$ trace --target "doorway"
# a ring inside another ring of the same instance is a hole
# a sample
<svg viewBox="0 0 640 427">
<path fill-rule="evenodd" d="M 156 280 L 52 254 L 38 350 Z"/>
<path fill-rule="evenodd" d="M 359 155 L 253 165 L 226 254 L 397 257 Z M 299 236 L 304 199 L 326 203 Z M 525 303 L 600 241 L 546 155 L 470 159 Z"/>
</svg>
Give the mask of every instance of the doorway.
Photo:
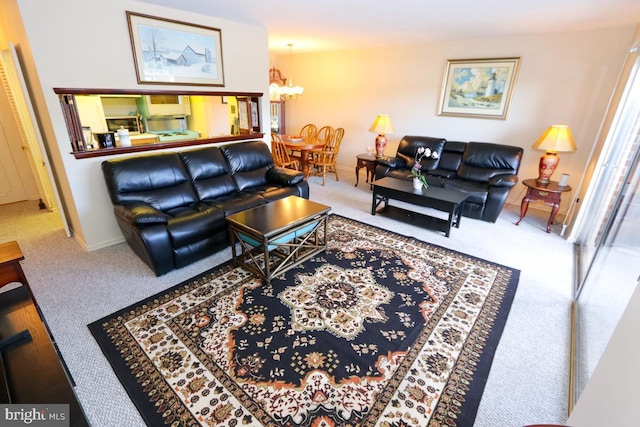
<svg viewBox="0 0 640 427">
<path fill-rule="evenodd" d="M 3 113 L 5 105 L 1 105 L 2 99 L 0 99 L 0 205 L 26 200 L 37 196 L 37 192 L 30 196 L 27 191 L 26 187 L 20 174 L 21 168 L 17 166 L 15 158 L 10 146 L 4 121 L 4 117 L 9 117 Z M 36 185 L 34 181 L 32 188 Z"/>
<path fill-rule="evenodd" d="M 11 160 L 18 174 L 6 176 L 11 185 L 7 184 L 6 188 L 19 188 L 21 183 L 24 190 L 26 199 L 35 199 L 26 188 L 34 182 L 40 204 L 40 208 L 58 212 L 63 223 L 67 236 L 71 235 L 56 187 L 54 185 L 54 179 L 51 167 L 29 95 L 16 49 L 11 42 L 9 48 L 0 51 L 0 74 L 4 91 L 2 101 L 8 104 L 9 114 L 3 114 L 4 117 L 12 117 L 15 130 L 15 135 L 10 139 L 4 136 L 4 128 L 7 123 L 3 124 L 3 136 L 0 141 L 3 145 L 2 152 L 10 152 L 13 144 L 13 155 L 5 160 L 2 165 L 2 171 L 9 171 Z M 6 200 L 16 201 L 23 196 L 16 193 Z M 19 160 L 26 159 L 27 167 L 17 165 Z M 15 155 L 21 150 L 26 155 L 22 156 Z"/>
</svg>

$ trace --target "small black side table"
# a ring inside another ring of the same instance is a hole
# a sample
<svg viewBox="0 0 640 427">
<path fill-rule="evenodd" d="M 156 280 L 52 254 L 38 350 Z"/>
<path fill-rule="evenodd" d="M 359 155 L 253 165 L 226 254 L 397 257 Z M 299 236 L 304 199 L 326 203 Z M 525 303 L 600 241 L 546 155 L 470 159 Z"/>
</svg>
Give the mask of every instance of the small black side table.
<svg viewBox="0 0 640 427">
<path fill-rule="evenodd" d="M 547 184 L 540 184 L 534 179 L 528 179 L 523 181 L 523 185 L 527 186 L 527 192 L 521 203 L 521 211 L 520 218 L 516 224 L 519 225 L 521 221 L 527 213 L 528 206 L 530 201 L 540 200 L 552 207 L 546 230 L 550 234 L 551 226 L 558 211 L 561 201 L 561 196 L 563 192 L 568 192 L 573 189 L 569 186 L 559 186 L 557 181 L 551 181 Z"/>
<path fill-rule="evenodd" d="M 356 182 L 355 186 L 357 186 L 359 181 L 359 170 L 364 167 L 366 170 L 366 183 L 372 183 L 374 179 L 374 174 L 377 162 L 375 154 L 364 153 L 357 155 L 357 164 L 355 169 L 356 177 Z"/>
</svg>

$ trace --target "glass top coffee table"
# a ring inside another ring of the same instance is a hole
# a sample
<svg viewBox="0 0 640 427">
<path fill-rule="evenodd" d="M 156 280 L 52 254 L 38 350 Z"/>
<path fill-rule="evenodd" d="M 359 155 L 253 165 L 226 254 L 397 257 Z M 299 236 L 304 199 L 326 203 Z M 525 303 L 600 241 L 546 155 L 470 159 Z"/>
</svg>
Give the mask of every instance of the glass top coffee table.
<svg viewBox="0 0 640 427">
<path fill-rule="evenodd" d="M 290 196 L 285 198 L 237 213 L 227 217 L 234 262 L 260 275 L 270 284 L 271 279 L 287 271 L 326 249 L 326 230 L 328 213 L 331 207 L 296 196 Z M 235 249 L 238 242 L 240 247 L 240 253 Z"/>
<path fill-rule="evenodd" d="M 398 220 L 406 222 L 412 221 L 421 226 L 443 232 L 449 238 L 452 225 L 459 229 L 461 215 L 462 203 L 467 199 L 468 194 L 457 190 L 431 186 L 426 189 L 414 189 L 412 182 L 390 177 L 385 177 L 373 182 L 373 194 L 371 214 L 381 213 Z M 388 201 L 392 199 L 397 200 L 420 206 L 431 208 L 448 213 L 448 219 L 419 213 L 398 207 L 391 206 Z M 377 207 L 384 202 L 384 206 L 380 211 Z"/>
</svg>

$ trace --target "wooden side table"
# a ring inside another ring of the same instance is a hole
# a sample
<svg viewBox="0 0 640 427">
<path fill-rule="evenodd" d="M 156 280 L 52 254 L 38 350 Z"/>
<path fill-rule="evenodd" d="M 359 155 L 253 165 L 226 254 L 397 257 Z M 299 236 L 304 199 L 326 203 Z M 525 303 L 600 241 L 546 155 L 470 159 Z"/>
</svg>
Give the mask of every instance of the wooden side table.
<svg viewBox="0 0 640 427">
<path fill-rule="evenodd" d="M 525 217 L 530 201 L 540 200 L 552 207 L 546 230 L 550 234 L 551 226 L 558 212 L 560 206 L 562 193 L 571 191 L 573 189 L 569 186 L 559 186 L 557 181 L 551 181 L 547 184 L 541 185 L 534 179 L 528 179 L 523 181 L 523 183 L 527 188 L 527 192 L 521 203 L 521 212 L 520 217 L 516 225 L 520 224 L 521 220 Z"/>
<path fill-rule="evenodd" d="M 366 183 L 373 182 L 376 165 L 376 157 L 374 154 L 365 153 L 357 155 L 357 164 L 355 169 L 356 177 L 356 182 L 355 186 L 357 186 L 359 181 L 359 170 L 362 168 L 366 168 Z"/>
<path fill-rule="evenodd" d="M 10 242 L 0 244 L 0 288 L 10 283 L 17 282 L 22 284 L 28 291 L 36 307 L 37 307 L 37 303 L 24 273 L 19 262 L 25 259 L 18 244 L 15 240 Z"/>
</svg>

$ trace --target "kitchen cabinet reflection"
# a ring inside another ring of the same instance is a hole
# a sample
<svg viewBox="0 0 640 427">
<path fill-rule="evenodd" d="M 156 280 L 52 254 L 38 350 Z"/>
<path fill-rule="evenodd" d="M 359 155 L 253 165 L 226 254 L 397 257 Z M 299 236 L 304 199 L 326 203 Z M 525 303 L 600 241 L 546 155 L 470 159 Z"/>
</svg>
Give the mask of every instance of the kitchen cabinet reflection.
<svg viewBox="0 0 640 427">
<path fill-rule="evenodd" d="M 120 152 L 143 151 L 200 144 L 262 138 L 259 116 L 259 107 L 262 94 L 250 93 L 228 94 L 197 92 L 155 92 L 133 93 L 129 91 L 109 91 L 84 89 L 55 89 L 60 99 L 72 144 L 72 152 L 76 158 L 92 157 L 116 154 Z M 256 121 L 249 131 L 241 132 L 237 124 L 239 120 L 238 99 L 242 102 L 248 101 L 257 108 L 253 113 Z M 109 147 L 100 142 L 96 136 L 112 132 L 116 142 Z M 129 136 L 120 141 L 119 134 Z"/>
</svg>

